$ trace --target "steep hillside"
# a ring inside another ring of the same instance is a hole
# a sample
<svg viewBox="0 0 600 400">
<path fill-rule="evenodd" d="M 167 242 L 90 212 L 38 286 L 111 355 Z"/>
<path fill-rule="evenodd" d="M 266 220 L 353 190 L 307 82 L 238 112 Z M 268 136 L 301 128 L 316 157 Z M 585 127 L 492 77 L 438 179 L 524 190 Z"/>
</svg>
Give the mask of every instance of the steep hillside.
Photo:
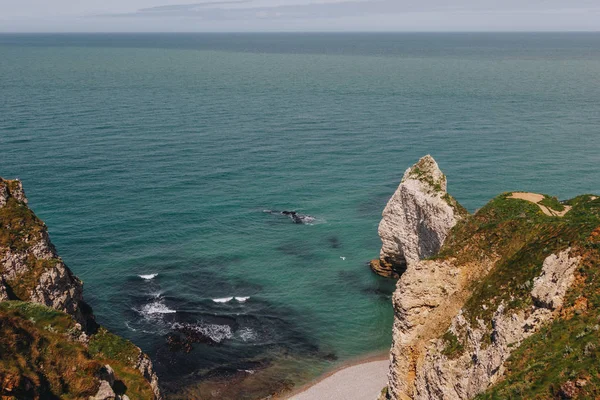
<svg viewBox="0 0 600 400">
<path fill-rule="evenodd" d="M 0 398 L 5 399 L 84 399 L 91 398 L 99 400 L 120 399 L 161 399 L 162 397 L 150 360 L 138 347 L 98 326 L 91 309 L 83 300 L 83 284 L 62 261 L 51 242 L 45 225 L 28 206 L 21 182 L 0 179 Z"/>
<path fill-rule="evenodd" d="M 389 384 L 384 397 L 391 399 L 469 399 L 479 397 L 483 399 L 532 398 L 593 398 L 600 393 L 597 356 L 599 342 L 600 288 L 598 273 L 600 257 L 600 199 L 587 194 L 562 203 L 549 196 L 531 194 L 523 200 L 524 193 L 515 192 L 499 195 L 475 214 L 459 221 L 449 233 L 438 255 L 409 265 L 399 280 L 393 299 L 395 315 Z"/>
</svg>

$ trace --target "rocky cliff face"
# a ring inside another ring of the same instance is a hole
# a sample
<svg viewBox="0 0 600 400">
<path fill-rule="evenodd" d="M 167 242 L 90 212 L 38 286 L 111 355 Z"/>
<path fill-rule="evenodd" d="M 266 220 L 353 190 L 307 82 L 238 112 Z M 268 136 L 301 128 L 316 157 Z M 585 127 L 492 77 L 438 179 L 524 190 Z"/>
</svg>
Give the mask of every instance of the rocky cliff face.
<svg viewBox="0 0 600 400">
<path fill-rule="evenodd" d="M 27 200 L 20 181 L 11 181 L 0 178 L 0 242 L 0 300 L 18 300 L 36 302 L 70 314 L 88 330 L 96 329 L 92 313 L 83 301 L 82 282 L 74 276 L 58 255 L 49 238 L 46 226 L 27 206 Z"/>
<path fill-rule="evenodd" d="M 428 303 L 431 308 L 426 312 L 406 303 L 405 298 L 417 295 L 403 285 L 404 291 L 399 291 L 394 298 L 397 304 L 415 323 L 408 326 L 400 324 L 396 327 L 394 352 L 397 362 L 393 371 L 394 379 L 389 392 L 398 398 L 427 399 L 471 399 L 497 381 L 504 374 L 504 364 L 511 353 L 511 349 L 536 332 L 555 317 L 554 311 L 561 305 L 581 257 L 570 257 L 568 249 L 556 255 L 551 255 L 545 259 L 542 275 L 535 279 L 531 294 L 534 304 L 526 309 L 507 312 L 505 302 L 498 305 L 491 318 L 491 329 L 481 320 L 471 323 L 458 308 L 460 302 L 455 302 L 453 308 L 448 298 L 453 296 L 427 294 L 419 303 Z M 444 279 L 435 283 L 447 290 L 453 290 L 453 294 L 463 292 L 466 287 Z M 446 333 L 436 327 L 448 325 L 447 316 L 455 314 Z M 459 338 L 463 338 L 462 352 L 447 347 L 458 343 Z M 414 365 L 414 376 L 398 373 L 410 369 L 410 364 Z M 446 265 L 436 264 L 433 270 L 446 269 Z M 447 308 L 437 310 L 441 304 Z M 492 338 L 491 342 L 487 343 L 487 338 Z M 551 299 L 548 303 L 543 299 Z"/>
<path fill-rule="evenodd" d="M 5 180 L 0 177 L 0 305 L 4 304 L 6 313 L 0 306 L 0 327 L 7 328 L 6 337 L 24 335 L 30 340 L 38 337 L 46 342 L 63 342 L 62 346 L 72 347 L 76 353 L 87 360 L 96 356 L 104 361 L 114 359 L 114 364 L 121 366 L 121 378 L 126 375 L 136 386 L 133 390 L 141 398 L 162 399 L 157 377 L 153 370 L 151 361 L 138 347 L 103 330 L 100 335 L 92 310 L 83 300 L 83 284 L 70 270 L 58 255 L 50 240 L 46 225 L 30 210 L 21 182 L 17 180 Z M 21 361 L 33 357 L 8 339 L 7 343 L 1 343 L 4 364 L 0 363 L 0 396 L 24 396 L 30 398 L 60 396 L 60 388 L 54 388 L 39 380 L 39 376 L 51 373 L 47 379 L 52 379 L 52 374 L 69 375 L 64 371 L 58 369 L 62 362 L 60 353 L 54 354 L 58 359 L 49 358 L 47 366 L 32 374 L 12 371 Z M 115 394 L 113 390 L 114 373 L 110 385 L 93 363 L 89 369 L 91 380 L 83 387 L 78 387 L 82 393 L 92 394 L 94 385 L 98 386 L 98 392 L 90 397 L 97 399 L 128 399 L 125 393 Z M 34 316 L 26 317 L 33 310 L 27 306 L 28 302 L 39 304 L 69 315 L 74 319 L 75 325 L 70 324 L 68 317 L 50 313 L 41 309 L 35 309 Z M 42 327 L 36 326 L 36 318 L 41 314 L 57 324 L 57 329 L 51 324 Z M 62 329 L 63 333 L 56 338 L 50 334 Z M 65 377 L 63 384 L 68 386 L 69 377 Z M 19 317 L 28 318 L 32 321 L 20 321 Z M 136 382 L 138 376 L 145 384 Z M 118 353 L 114 352 L 115 347 L 122 349 Z M 50 326 L 50 333 L 42 332 Z M 74 384 L 82 384 L 73 377 Z M 104 370 L 113 371 L 108 365 Z M 95 354 L 88 346 L 96 349 Z"/>
<path fill-rule="evenodd" d="M 379 259 L 371 262 L 372 269 L 377 273 L 384 276 L 397 277 L 402 273 L 407 266 L 437 253 L 442 245 L 448 233 L 460 219 L 467 215 L 466 210 L 459 205 L 447 192 L 447 185 L 446 178 L 433 158 L 427 155 L 406 171 L 398 188 L 384 209 L 378 231 L 382 242 L 382 246 Z"/>
<path fill-rule="evenodd" d="M 387 392 L 382 398 L 401 399 L 542 398 L 575 398 L 597 390 L 600 380 L 584 366 L 595 362 L 598 336 L 592 339 L 599 315 L 590 304 L 592 297 L 600 305 L 595 281 L 600 259 L 600 201 L 593 196 L 581 196 L 568 202 L 572 209 L 562 217 L 545 215 L 537 204 L 512 198 L 509 193 L 499 196 L 475 214 L 460 221 L 447 238 L 440 252 L 430 259 L 418 261 L 408 256 L 406 270 L 401 276 L 393 297 L 394 314 L 393 342 L 390 354 L 391 362 Z M 549 338 L 549 332 L 557 330 L 556 345 Z M 551 360 L 540 367 L 540 353 Z M 581 329 L 579 335 L 570 333 Z M 581 320 L 590 321 L 582 326 Z"/>
</svg>

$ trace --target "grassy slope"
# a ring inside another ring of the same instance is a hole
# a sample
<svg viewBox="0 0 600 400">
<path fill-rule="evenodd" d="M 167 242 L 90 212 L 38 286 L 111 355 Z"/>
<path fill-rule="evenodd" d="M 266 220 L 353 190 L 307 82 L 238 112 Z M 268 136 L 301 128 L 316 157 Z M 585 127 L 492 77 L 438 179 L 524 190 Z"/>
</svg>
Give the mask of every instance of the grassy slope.
<svg viewBox="0 0 600 400">
<path fill-rule="evenodd" d="M 574 253 L 582 256 L 582 264 L 577 273 L 576 283 L 569 292 L 563 313 L 553 323 L 528 339 L 512 354 L 505 379 L 480 397 L 482 399 L 532 399 L 561 398 L 561 387 L 569 380 L 585 379 L 586 385 L 574 391 L 582 398 L 593 398 L 600 394 L 600 365 L 598 359 L 600 348 L 600 274 L 600 200 L 586 194 L 566 202 L 574 208 L 562 218 L 545 216 L 537 206 L 527 201 L 507 198 L 507 193 L 495 198 L 473 216 L 459 223 L 436 258 L 456 258 L 462 263 L 495 256 L 501 258 L 496 266 L 484 279 L 473 284 L 471 296 L 464 306 L 464 315 L 473 322 L 481 318 L 489 324 L 493 313 L 503 301 L 509 309 L 521 309 L 533 305 L 530 293 L 534 278 L 540 274 L 544 258 L 570 247 Z M 462 351 L 462 339 L 448 336 L 446 353 L 450 356 Z"/>
<path fill-rule="evenodd" d="M 126 393 L 131 399 L 153 399 L 152 389 L 140 372 L 132 368 L 132 361 L 136 361 L 139 350 L 131 343 L 102 329 L 90 338 L 89 347 L 75 340 L 79 333 L 71 316 L 37 304 L 16 301 L 0 302 L 0 397 L 8 399 L 27 399 L 31 398 L 52 399 L 86 399 L 98 390 L 98 381 L 96 377 L 103 365 L 108 364 L 115 370 L 116 380 L 120 382 L 121 394 Z"/>
<path fill-rule="evenodd" d="M 0 249 L 4 248 L 9 249 L 13 252 L 24 252 L 41 237 L 46 228 L 45 224 L 24 204 L 11 197 L 5 206 L 0 209 Z M 59 261 L 55 259 L 45 260 L 36 259 L 33 255 L 29 255 L 25 261 L 30 270 L 27 273 L 12 281 L 6 281 L 16 297 L 20 299 L 25 300 L 29 298 L 31 291 L 34 287 L 40 276 L 46 269 L 54 266 Z M 0 275 L 2 272 L 2 267 L 0 264 Z"/>
<path fill-rule="evenodd" d="M 51 399 L 80 399 L 95 394 L 98 388 L 97 374 L 104 364 L 110 364 L 122 384 L 118 385 L 123 393 L 127 393 L 131 399 L 153 399 L 153 394 L 150 385 L 133 366 L 139 355 L 139 349 L 130 342 L 102 329 L 92 336 L 88 346 L 76 341 L 74 335 L 78 335 L 73 318 L 67 314 L 39 305 L 18 301 L 0 302 L 0 397 L 20 399 L 38 398 Z M 8 249 L 14 253 L 26 252 L 30 246 L 38 241 L 46 230 L 46 226 L 27 205 L 10 196 L 7 204 L 0 209 L 0 249 Z M 60 259 L 40 260 L 31 255 L 26 260 L 28 271 L 16 279 L 6 282 L 14 296 L 21 300 L 27 300 L 39 277 L 46 269 L 53 266 Z M 0 185 L 6 186 L 11 193 L 17 190 L 17 182 L 0 179 Z M 0 264 L 0 275 L 4 272 Z"/>
</svg>

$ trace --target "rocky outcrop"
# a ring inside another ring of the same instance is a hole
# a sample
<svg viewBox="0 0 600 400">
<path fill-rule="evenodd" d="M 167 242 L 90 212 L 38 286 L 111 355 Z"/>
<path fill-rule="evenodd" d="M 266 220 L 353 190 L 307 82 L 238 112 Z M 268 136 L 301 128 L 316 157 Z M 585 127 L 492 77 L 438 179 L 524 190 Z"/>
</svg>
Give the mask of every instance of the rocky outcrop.
<svg viewBox="0 0 600 400">
<path fill-rule="evenodd" d="M 27 206 L 28 202 L 20 181 L 11 181 L 0 178 L 0 226 L 4 232 L 0 239 L 0 277 L 3 284 L 0 290 L 0 298 L 28 301 L 39 303 L 70 314 L 89 331 L 95 329 L 93 315 L 83 301 L 83 284 L 69 269 L 58 255 L 49 238 L 46 226 Z"/>
<path fill-rule="evenodd" d="M 523 310 L 508 310 L 504 303 L 494 311 L 490 328 L 482 320 L 478 320 L 475 325 L 468 321 L 460 311 L 453 319 L 446 338 L 438 337 L 428 342 L 419 350 L 420 358 L 413 382 L 413 386 L 403 385 L 402 390 L 394 392 L 398 398 L 429 399 L 471 399 L 498 381 L 504 372 L 504 364 L 514 349 L 518 347 L 522 341 L 538 331 L 540 327 L 548 323 L 556 316 L 556 312 L 561 306 L 567 290 L 573 280 L 573 272 L 579 263 L 580 257 L 571 257 L 569 248 L 561 253 L 547 257 L 544 262 L 542 274 L 535 279 L 531 295 L 535 305 Z M 462 350 L 456 354 L 449 354 L 445 351 L 448 345 L 448 338 L 465 337 L 466 341 Z M 486 338 L 491 338 L 489 344 Z"/>
<path fill-rule="evenodd" d="M 569 249 L 558 254 L 547 257 L 544 261 L 542 272 L 533 282 L 533 287 L 531 294 L 535 304 L 542 308 L 554 310 L 562 307 L 564 298 L 567 291 L 573 282 L 574 278 L 574 272 L 580 262 L 580 257 L 570 257 L 569 253 Z"/>
<path fill-rule="evenodd" d="M 135 368 L 141 372 L 144 377 L 150 384 L 156 400 L 162 400 L 163 398 L 159 385 L 158 378 L 156 374 L 153 370 L 153 365 L 149 357 L 144 353 L 140 349 L 140 353 L 136 363 Z"/>
<path fill-rule="evenodd" d="M 101 380 L 100 385 L 98 391 L 96 395 L 92 397 L 90 397 L 90 400 L 116 400 L 117 396 L 114 391 L 109 382 L 105 380 Z M 119 398 L 120 400 L 120 395 Z"/>
<path fill-rule="evenodd" d="M 7 288 L 5 284 L 4 285 L 4 280 L 1 276 L 0 278 L 0 301 L 4 301 L 9 300 L 9 297 Z"/>
<path fill-rule="evenodd" d="M 124 394 L 120 395 L 115 393 L 115 375 L 114 371 L 111 366 L 107 364 L 101 369 L 99 378 L 100 380 L 100 385 L 98 391 L 95 395 L 90 397 L 89 400 L 130 400 L 129 396 Z"/>
<path fill-rule="evenodd" d="M 460 308 L 468 295 L 467 286 L 473 275 L 466 279 L 465 269 L 480 276 L 490 269 L 494 263 L 457 267 L 450 261 L 422 261 L 409 267 L 400 280 L 393 299 L 395 312 L 388 393 L 389 399 L 470 399 L 485 390 L 502 376 L 504 363 L 514 349 L 525 339 L 533 334 L 542 326 L 552 320 L 561 306 L 568 287 L 573 281 L 573 273 L 579 262 L 579 257 L 570 257 L 569 249 L 545 259 L 541 275 L 535 279 L 531 295 L 535 305 L 527 309 L 508 312 L 502 303 L 494 312 L 490 326 L 480 319 L 474 325 L 465 318 Z M 459 336 L 466 339 L 458 354 L 449 354 L 447 349 Z M 444 335 L 449 322 L 451 326 Z M 491 337 L 491 343 L 486 342 Z"/>
<path fill-rule="evenodd" d="M 398 278 L 407 266 L 437 253 L 443 244 L 449 232 L 461 218 L 467 215 L 466 210 L 455 201 L 447 192 L 447 183 L 446 178 L 439 168 L 436 161 L 428 154 L 406 171 L 398 188 L 384 209 L 378 231 L 382 244 L 379 259 L 371 261 L 371 268 L 380 275 Z"/>
<path fill-rule="evenodd" d="M 506 195 L 500 195 L 451 234 L 443 251 L 431 259 L 408 262 L 406 270 L 400 277 L 393 297 L 394 321 L 387 390 L 381 398 L 396 400 L 419 399 L 462 400 L 471 399 L 492 388 L 505 377 L 511 354 L 529 338 L 564 315 L 573 315 L 564 310 L 568 293 L 576 282 L 584 282 L 575 275 L 581 269 L 583 253 L 591 260 L 587 264 L 594 266 L 598 257 L 596 250 L 581 250 L 595 248 L 594 228 L 600 216 L 592 213 L 588 223 L 582 224 L 584 212 L 595 213 L 600 204 L 589 205 L 589 198 L 584 196 L 573 203 L 577 209 L 570 220 L 564 223 L 554 216 L 548 217 L 522 200 L 512 200 Z M 582 295 L 569 297 L 573 309 L 589 301 Z M 580 335 L 600 329 L 591 324 Z M 562 346 L 558 357 L 563 357 Z"/>
<path fill-rule="evenodd" d="M 18 201 L 24 204 L 29 203 L 25 195 L 22 184 L 20 180 L 5 180 L 0 177 L 0 208 L 4 207 L 8 202 L 9 198 L 14 198 Z"/>
<path fill-rule="evenodd" d="M 410 264 L 400 279 L 393 297 L 393 303 L 395 315 L 393 329 L 388 392 L 389 399 L 414 399 L 416 382 L 423 371 L 423 361 L 429 341 L 442 336 L 453 316 L 457 314 L 467 297 L 467 288 L 471 280 L 486 273 L 493 265 L 493 260 L 474 264 L 458 265 L 454 259 L 437 261 L 425 260 Z"/>
<path fill-rule="evenodd" d="M 86 347 L 98 329 L 92 310 L 83 300 L 83 284 L 62 261 L 50 240 L 46 225 L 30 210 L 21 182 L 17 180 L 5 180 L 0 177 L 0 301 L 18 300 L 40 304 L 71 315 L 77 323 L 64 340 L 72 340 Z M 133 349 L 133 354 L 129 359 L 129 368 L 135 368 L 149 384 L 155 400 L 163 399 L 156 375 L 149 357 L 134 345 L 130 344 Z M 106 400 L 128 400 L 128 396 L 115 394 L 114 385 L 115 381 L 114 372 L 107 364 L 100 373 L 98 393 L 89 399 Z"/>
</svg>

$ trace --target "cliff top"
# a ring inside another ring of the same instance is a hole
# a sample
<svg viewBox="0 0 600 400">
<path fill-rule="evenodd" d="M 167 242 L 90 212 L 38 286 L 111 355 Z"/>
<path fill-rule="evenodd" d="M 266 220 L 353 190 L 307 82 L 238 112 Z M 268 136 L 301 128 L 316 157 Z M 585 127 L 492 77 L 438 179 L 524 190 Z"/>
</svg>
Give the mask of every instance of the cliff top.
<svg viewBox="0 0 600 400">
<path fill-rule="evenodd" d="M 574 275 L 574 283 L 567 291 L 558 316 L 523 342 L 507 361 L 505 379 L 478 397 L 482 399 L 511 398 L 537 399 L 564 396 L 564 392 L 569 390 L 581 399 L 600 390 L 600 369 L 596 361 L 600 356 L 600 340 L 597 332 L 600 317 L 600 199 L 593 195 L 583 195 L 560 203 L 552 196 L 519 192 L 500 194 L 475 214 L 461 221 L 453 228 L 440 252 L 432 259 L 452 261 L 454 265 L 477 265 L 495 259 L 495 266 L 483 279 L 472 282 L 469 296 L 462 308 L 462 315 L 473 326 L 485 326 L 491 331 L 495 330 L 492 325 L 502 309 L 502 315 L 528 314 L 538 306 L 532 289 L 544 266 L 553 255 L 569 252 L 571 257 L 580 260 Z M 446 343 L 444 354 L 452 359 L 458 357 L 466 350 L 468 343 L 466 336 L 457 335 L 449 330 L 442 336 Z M 483 349 L 496 339 L 484 336 Z"/>
<path fill-rule="evenodd" d="M 402 179 L 402 184 L 410 180 L 416 180 L 429 186 L 429 191 L 437 193 L 446 193 L 447 189 L 447 181 L 445 176 L 440 169 L 437 163 L 431 155 L 426 155 L 411 167 L 406 170 Z"/>
</svg>

